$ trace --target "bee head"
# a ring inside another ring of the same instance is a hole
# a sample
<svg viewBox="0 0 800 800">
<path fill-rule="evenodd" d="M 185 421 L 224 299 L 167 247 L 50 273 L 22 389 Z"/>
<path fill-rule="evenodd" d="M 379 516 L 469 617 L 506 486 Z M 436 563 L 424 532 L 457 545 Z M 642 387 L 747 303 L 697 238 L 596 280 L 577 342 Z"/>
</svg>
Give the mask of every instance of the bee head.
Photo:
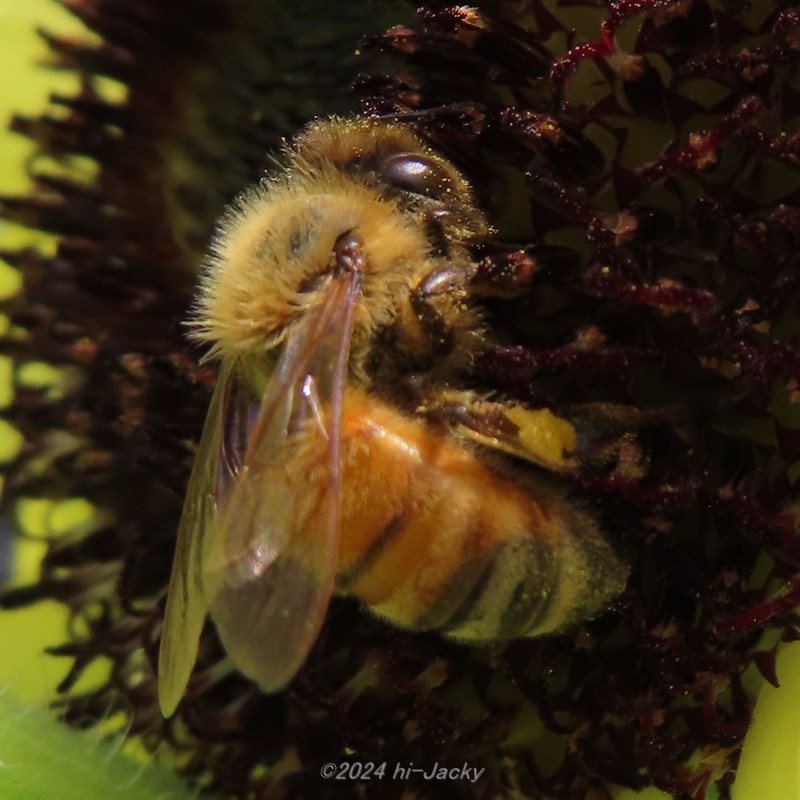
<svg viewBox="0 0 800 800">
<path fill-rule="evenodd" d="M 344 272 L 359 273 L 360 292 L 353 320 L 352 351 L 357 364 L 378 329 L 390 327 L 403 311 L 398 305 L 442 261 L 453 259 L 455 251 L 466 264 L 464 243 L 488 232 L 484 217 L 473 205 L 468 184 L 452 165 L 429 151 L 407 130 L 363 120 L 329 121 L 313 125 L 288 149 L 285 169 L 239 197 L 221 221 L 204 273 L 195 318 L 191 323 L 195 338 L 210 344 L 215 355 L 256 355 L 280 344 L 298 320 L 321 304 L 332 279 Z"/>
<path fill-rule="evenodd" d="M 490 230 L 485 218 L 477 206 L 470 185 L 453 164 L 431 149 L 406 127 L 372 118 L 358 117 L 349 119 L 328 119 L 315 122 L 296 138 L 289 152 L 291 158 L 305 170 L 314 171 L 332 164 L 340 171 L 372 186 L 383 195 L 396 199 L 402 209 L 429 224 L 433 223 L 440 228 L 447 239 L 464 243 L 485 238 Z"/>
</svg>

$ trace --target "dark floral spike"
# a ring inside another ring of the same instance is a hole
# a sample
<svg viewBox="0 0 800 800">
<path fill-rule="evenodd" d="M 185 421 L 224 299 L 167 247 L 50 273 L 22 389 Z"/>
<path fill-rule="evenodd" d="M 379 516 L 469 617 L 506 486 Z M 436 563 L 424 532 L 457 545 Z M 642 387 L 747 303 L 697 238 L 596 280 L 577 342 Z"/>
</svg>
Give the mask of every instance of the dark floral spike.
<svg viewBox="0 0 800 800">
<path fill-rule="evenodd" d="M 104 514 L 94 529 L 51 541 L 39 583 L 5 594 L 6 608 L 52 597 L 70 608 L 73 638 L 51 652 L 69 661 L 61 686 L 63 718 L 82 727 L 120 711 L 147 747 L 175 750 L 184 771 L 230 797 L 476 798 L 508 795 L 565 800 L 608 800 L 610 783 L 637 789 L 654 786 L 685 800 L 729 792 L 754 703 L 741 676 L 753 664 L 774 684 L 776 641 L 800 639 L 800 541 L 795 530 L 800 420 L 797 253 L 800 248 L 798 11 L 771 0 L 750 5 L 719 0 L 624 0 L 606 3 L 486 0 L 469 7 L 433 0 L 416 7 L 374 10 L 303 0 L 284 6 L 248 0 L 72 0 L 63 3 L 100 37 L 98 45 L 43 32 L 54 65 L 81 77 L 79 93 L 55 96 L 42 116 L 12 120 L 12 128 L 35 143 L 31 196 L 2 198 L 4 216 L 59 236 L 54 257 L 28 250 L 3 255 L 24 273 L 24 291 L 6 306 L 15 326 L 2 345 L 20 364 L 45 359 L 63 369 L 66 381 L 60 394 L 18 385 L 11 417 L 29 442 L 6 475 L 6 506 L 27 495 L 88 497 Z M 312 116 L 352 109 L 351 81 L 366 113 L 403 119 L 466 171 L 497 228 L 497 239 L 477 246 L 474 289 L 495 343 L 473 367 L 474 388 L 567 413 L 579 428 L 586 464 L 567 482 L 633 564 L 630 585 L 607 615 L 566 634 L 481 650 L 391 629 L 345 600 L 335 601 L 309 662 L 286 693 L 266 697 L 232 670 L 210 626 L 203 635 L 198 664 L 175 720 L 162 721 L 155 698 L 154 667 L 175 530 L 193 449 L 215 378 L 185 342 L 182 329 L 202 252 L 224 203 L 261 174 L 268 151 Z M 481 783 L 321 782 L 320 765 L 354 760 L 431 766 L 434 762 L 486 767 Z M 73 689 L 83 670 L 101 656 L 112 663 L 109 681 L 81 696 Z M 97 77 L 120 80 L 128 94 L 118 103 L 105 98 Z M 73 155 L 94 159 L 98 176 L 87 183 L 71 167 Z M 352 63 L 357 41 L 383 61 Z"/>
<path fill-rule="evenodd" d="M 763 104 L 758 98 L 748 97 L 713 130 L 707 133 L 693 132 L 690 136 L 689 146 L 675 152 L 671 152 L 638 170 L 637 175 L 645 187 L 662 180 L 680 170 L 691 169 L 701 171 L 715 164 L 720 147 L 729 137 L 746 129 L 749 123 L 766 110 Z"/>
<path fill-rule="evenodd" d="M 600 25 L 600 39 L 573 46 L 553 62 L 550 71 L 550 77 L 557 98 L 562 98 L 567 88 L 567 79 L 584 59 L 599 59 L 611 56 L 617 52 L 615 37 L 621 25 L 635 15 L 647 12 L 649 20 L 655 21 L 654 15 L 679 5 L 675 0 L 616 0 L 610 3 L 608 16 Z"/>
</svg>

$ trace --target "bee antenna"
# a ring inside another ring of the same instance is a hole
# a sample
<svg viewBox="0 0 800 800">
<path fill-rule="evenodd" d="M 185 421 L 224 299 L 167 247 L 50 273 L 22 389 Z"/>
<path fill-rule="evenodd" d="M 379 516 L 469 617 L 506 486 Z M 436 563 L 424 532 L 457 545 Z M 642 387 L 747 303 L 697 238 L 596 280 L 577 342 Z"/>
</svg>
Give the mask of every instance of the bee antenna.
<svg viewBox="0 0 800 800">
<path fill-rule="evenodd" d="M 425 109 L 411 110 L 403 112 L 397 112 L 378 115 L 375 119 L 397 121 L 402 122 L 432 116 L 444 113 L 453 113 L 471 111 L 479 111 L 483 114 L 483 107 L 473 102 L 462 101 Z"/>
</svg>

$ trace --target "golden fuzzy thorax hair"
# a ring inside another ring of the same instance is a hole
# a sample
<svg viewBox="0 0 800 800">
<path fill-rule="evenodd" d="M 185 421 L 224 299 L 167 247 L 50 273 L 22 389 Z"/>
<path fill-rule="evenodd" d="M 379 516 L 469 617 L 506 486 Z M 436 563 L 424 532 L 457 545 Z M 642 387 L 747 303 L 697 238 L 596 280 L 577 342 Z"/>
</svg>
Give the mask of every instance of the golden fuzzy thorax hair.
<svg viewBox="0 0 800 800">
<path fill-rule="evenodd" d="M 482 215 L 474 209 L 470 187 L 451 165 L 431 152 L 414 135 L 402 128 L 364 119 L 322 121 L 312 125 L 287 149 L 285 165 L 276 175 L 240 196 L 224 217 L 212 246 L 201 286 L 196 319 L 192 323 L 195 338 L 212 344 L 212 355 L 222 357 L 256 355 L 281 343 L 293 321 L 320 302 L 336 241 L 345 234 L 353 234 L 361 244 L 365 264 L 353 326 L 351 367 L 356 368 L 377 331 L 414 316 L 407 308 L 411 291 L 428 275 L 454 260 L 464 267 L 465 277 L 472 266 L 461 243 L 485 235 L 488 227 Z M 446 175 L 443 204 L 456 210 L 447 219 L 445 234 L 452 240 L 447 259 L 433 252 L 425 224 L 425 210 L 433 201 L 428 198 L 404 200 L 401 192 L 386 186 L 378 171 L 387 158 L 407 154 L 424 156 Z M 451 325 L 464 331 L 462 349 L 471 350 L 477 318 L 460 297 L 453 302 Z"/>
</svg>

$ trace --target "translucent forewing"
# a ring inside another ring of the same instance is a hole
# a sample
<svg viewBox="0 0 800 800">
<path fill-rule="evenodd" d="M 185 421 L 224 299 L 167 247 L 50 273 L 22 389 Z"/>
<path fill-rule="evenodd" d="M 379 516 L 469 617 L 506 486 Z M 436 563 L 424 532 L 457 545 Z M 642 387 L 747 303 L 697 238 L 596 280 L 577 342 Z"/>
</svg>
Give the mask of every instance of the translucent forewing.
<svg viewBox="0 0 800 800">
<path fill-rule="evenodd" d="M 319 632 L 334 587 L 339 527 L 339 446 L 342 397 L 347 370 L 353 310 L 358 289 L 358 278 L 351 273 L 332 279 L 320 308 L 306 312 L 290 333 L 249 434 L 244 462 L 213 520 L 209 551 L 204 556 L 203 581 L 206 600 L 222 641 L 236 666 L 268 692 L 283 688 L 299 670 Z"/>
<path fill-rule="evenodd" d="M 206 603 L 203 596 L 201 575 L 203 539 L 209 529 L 215 507 L 215 492 L 221 477 L 220 472 L 224 467 L 219 458 L 222 424 L 229 402 L 234 365 L 230 363 L 223 365 L 212 397 L 188 486 L 179 527 L 160 645 L 158 675 L 158 695 L 163 715 L 171 716 L 184 692 L 195 661 L 199 638 L 207 612 Z"/>
</svg>

